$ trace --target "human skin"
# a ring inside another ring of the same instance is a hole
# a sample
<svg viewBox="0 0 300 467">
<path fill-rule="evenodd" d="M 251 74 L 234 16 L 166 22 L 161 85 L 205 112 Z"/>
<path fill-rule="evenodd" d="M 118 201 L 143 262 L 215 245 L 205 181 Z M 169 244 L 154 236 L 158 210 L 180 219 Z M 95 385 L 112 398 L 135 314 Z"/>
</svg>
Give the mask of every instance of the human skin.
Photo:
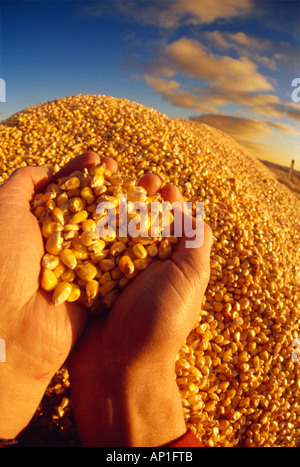
<svg viewBox="0 0 300 467">
<path fill-rule="evenodd" d="M 0 263 L 1 267 L 0 284 L 0 336 L 6 343 L 6 362 L 0 364 L 0 438 L 15 438 L 29 423 L 51 379 L 66 359 L 85 326 L 88 314 L 85 309 L 77 303 L 64 303 L 58 306 L 53 305 L 50 295 L 39 288 L 41 261 L 44 249 L 40 227 L 36 218 L 30 211 L 30 202 L 35 192 L 42 191 L 54 178 L 49 168 L 37 167 L 25 167 L 16 170 L 0 188 Z M 74 159 L 62 169 L 56 177 L 84 167 L 92 167 L 100 161 L 96 153 L 88 152 Z M 111 160 L 113 167 L 115 169 L 115 163 Z"/>
<path fill-rule="evenodd" d="M 0 438 L 16 438 L 30 421 L 53 376 L 72 352 L 68 362 L 76 421 L 83 445 L 160 445 L 182 434 L 185 430 L 180 398 L 174 377 L 174 365 L 175 355 L 197 318 L 209 275 L 210 229 L 206 227 L 203 248 L 186 250 L 183 237 L 169 261 L 153 263 L 123 292 L 110 313 L 90 319 L 86 310 L 76 302 L 53 306 L 50 295 L 39 289 L 40 265 L 44 249 L 39 224 L 30 210 L 30 202 L 35 192 L 41 191 L 52 181 L 77 169 L 90 168 L 100 162 L 98 154 L 88 152 L 70 161 L 55 177 L 48 168 L 28 167 L 17 170 L 0 188 L 0 262 L 2 270 L 0 278 L 0 336 L 6 342 L 6 363 L 0 363 Z M 160 189 L 160 180 L 149 174 L 140 181 L 151 193 Z M 165 199 L 182 201 L 179 190 L 169 185 L 160 190 Z M 105 158 L 108 168 L 113 172 L 117 168 L 113 159 Z M 145 396 L 148 401 L 145 407 Z"/>
<path fill-rule="evenodd" d="M 200 248 L 185 248 L 186 237 L 181 238 L 170 259 L 153 263 L 124 290 L 109 313 L 92 318 L 79 342 L 68 360 L 73 406 L 80 438 L 84 446 L 161 446 L 184 434 L 186 430 L 181 400 L 175 378 L 175 359 L 180 347 L 198 319 L 200 307 L 209 278 L 212 235 L 209 227 L 204 224 L 204 242 Z M 182 205 L 184 200 L 176 186 L 167 185 L 160 190 L 159 178 L 149 174 L 139 183 L 147 189 L 149 195 L 159 190 L 163 197 L 171 202 L 177 201 Z M 184 222 L 184 214 L 178 213 Z M 193 218 L 193 228 L 197 224 Z"/>
</svg>

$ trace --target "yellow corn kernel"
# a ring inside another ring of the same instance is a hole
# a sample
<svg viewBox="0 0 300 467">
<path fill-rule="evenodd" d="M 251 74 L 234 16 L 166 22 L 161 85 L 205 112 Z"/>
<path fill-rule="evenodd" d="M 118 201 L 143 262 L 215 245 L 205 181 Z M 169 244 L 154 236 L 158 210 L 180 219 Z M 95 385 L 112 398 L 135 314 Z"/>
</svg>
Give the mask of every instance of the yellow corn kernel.
<svg viewBox="0 0 300 467">
<path fill-rule="evenodd" d="M 57 278 L 61 278 L 62 274 L 67 271 L 67 267 L 61 262 L 60 263 L 53 271 L 53 272 Z"/>
<path fill-rule="evenodd" d="M 56 206 L 56 205 L 53 199 L 49 199 L 45 204 L 46 211 L 48 212 L 52 212 L 52 211 Z"/>
<path fill-rule="evenodd" d="M 112 291 L 108 293 L 102 298 L 101 302 L 107 309 L 111 309 L 114 304 L 119 296 L 119 292 L 117 289 L 113 289 Z"/>
<path fill-rule="evenodd" d="M 85 200 L 79 197 L 74 197 L 70 199 L 69 200 L 69 207 L 70 211 L 75 213 L 85 209 Z"/>
<path fill-rule="evenodd" d="M 114 268 L 110 270 L 110 274 L 112 279 L 115 280 L 120 280 L 122 278 L 123 274 L 120 270 L 118 266 L 115 266 Z"/>
<path fill-rule="evenodd" d="M 111 280 L 111 276 L 109 271 L 105 272 L 104 272 L 99 279 L 99 284 L 102 285 L 106 282 L 110 280 Z"/>
<path fill-rule="evenodd" d="M 76 190 L 80 188 L 80 181 L 78 177 L 72 177 L 65 181 L 65 182 L 62 186 L 63 189 L 68 191 L 69 190 Z"/>
<path fill-rule="evenodd" d="M 76 278 L 76 274 L 74 270 L 68 268 L 68 269 L 65 270 L 60 277 L 60 280 L 66 282 L 71 282 L 75 280 Z"/>
<path fill-rule="evenodd" d="M 49 253 L 45 253 L 42 258 L 42 267 L 45 268 L 52 270 L 56 268 L 59 264 L 60 263 L 60 259 L 59 256 L 50 254 Z"/>
<path fill-rule="evenodd" d="M 139 186 L 135 186 L 134 188 L 127 193 L 127 201 L 134 202 L 138 201 L 139 202 L 144 202 L 147 198 L 147 192 L 143 187 Z"/>
<path fill-rule="evenodd" d="M 53 221 L 58 223 L 62 225 L 63 227 L 64 223 L 64 217 L 63 213 L 59 207 L 55 207 L 52 211 L 51 214 Z"/>
<path fill-rule="evenodd" d="M 95 176 L 95 175 L 99 175 L 104 173 L 106 169 L 106 165 L 105 162 L 101 162 L 93 167 L 90 171 L 90 175 Z"/>
<path fill-rule="evenodd" d="M 76 224 L 66 223 L 68 224 L 65 224 L 63 228 L 63 232 L 69 232 L 78 231 L 80 230 L 80 226 Z"/>
<path fill-rule="evenodd" d="M 80 264 L 76 267 L 76 272 L 80 278 L 84 280 L 89 281 L 94 279 L 98 272 L 98 270 L 94 263 L 88 260 Z"/>
<path fill-rule="evenodd" d="M 86 293 L 88 298 L 93 299 L 97 298 L 97 297 L 99 293 L 99 287 L 100 289 L 99 282 L 96 280 L 91 280 L 87 282 L 86 287 Z"/>
<path fill-rule="evenodd" d="M 88 247 L 88 251 L 91 253 L 98 254 L 102 252 L 106 245 L 104 241 L 105 240 L 100 239 L 100 241 L 98 238 L 98 241 L 92 244 Z"/>
<path fill-rule="evenodd" d="M 63 230 L 63 226 L 60 224 L 56 222 L 52 221 L 51 217 L 50 217 L 43 223 L 42 228 L 42 233 L 44 238 L 47 239 L 52 235 Z"/>
<path fill-rule="evenodd" d="M 72 291 L 72 287 L 70 283 L 66 282 L 59 282 L 56 287 L 53 293 L 52 299 L 55 306 L 59 305 L 67 301 L 70 296 Z"/>
<path fill-rule="evenodd" d="M 80 239 L 82 244 L 86 247 L 88 247 L 94 244 L 99 241 L 99 237 L 97 233 L 98 232 L 89 231 L 85 231 L 81 234 Z"/>
<path fill-rule="evenodd" d="M 85 231 L 96 232 L 96 222 L 92 219 L 88 219 L 84 221 L 83 221 L 81 225 L 82 230 Z"/>
<path fill-rule="evenodd" d="M 95 174 L 92 179 L 91 182 L 91 188 L 94 188 L 103 186 L 104 182 L 104 178 L 103 174 Z"/>
<path fill-rule="evenodd" d="M 108 259 L 104 259 L 99 262 L 99 266 L 101 270 L 101 271 L 105 272 L 109 271 L 113 268 L 115 267 L 115 262 L 113 258 L 106 258 Z"/>
<path fill-rule="evenodd" d="M 126 245 L 122 242 L 120 241 L 115 243 L 111 246 L 109 251 L 112 256 L 116 256 L 121 254 L 126 249 Z"/>
<path fill-rule="evenodd" d="M 50 291 L 54 290 L 58 283 L 58 281 L 55 275 L 52 270 L 48 269 L 44 269 L 42 272 L 41 281 L 41 285 L 42 289 L 46 291 Z"/>
<path fill-rule="evenodd" d="M 158 248 L 155 243 L 153 243 L 151 244 L 147 246 L 146 245 L 147 254 L 151 257 L 155 257 L 158 253 Z"/>
<path fill-rule="evenodd" d="M 149 258 L 141 258 L 143 259 L 137 258 L 139 259 L 134 259 L 133 262 L 135 270 L 136 270 L 140 271 L 145 269 L 149 266 L 151 259 Z"/>
<path fill-rule="evenodd" d="M 77 230 L 69 230 L 71 231 L 63 232 L 62 231 L 62 236 L 65 241 L 71 241 L 73 239 L 78 237 L 79 235 L 79 234 Z"/>
<path fill-rule="evenodd" d="M 101 239 L 102 239 L 106 242 L 113 242 L 116 238 L 116 234 L 115 229 L 111 228 L 110 230 L 108 227 L 107 231 L 108 230 L 107 234 L 103 235 L 101 235 Z"/>
<path fill-rule="evenodd" d="M 147 251 L 143 245 L 139 243 L 138 243 L 133 246 L 133 252 L 138 259 L 143 259 L 147 257 Z"/>
<path fill-rule="evenodd" d="M 123 231 L 119 231 L 118 235 L 117 236 L 117 240 L 124 243 L 125 245 L 129 242 L 129 238 L 127 237 Z"/>
<path fill-rule="evenodd" d="M 101 261 L 107 257 L 108 251 L 109 250 L 104 250 L 98 253 L 90 253 L 89 256 L 90 260 L 94 263 L 97 264 Z"/>
<path fill-rule="evenodd" d="M 73 302 L 78 300 L 81 294 L 81 290 L 78 284 L 71 282 L 70 284 L 72 289 L 71 292 L 71 293 L 67 300 L 69 302 Z"/>
<path fill-rule="evenodd" d="M 36 208 L 42 206 L 43 202 L 44 203 L 43 197 L 44 195 L 42 193 L 38 193 L 34 195 L 33 200 L 33 208 Z"/>
<path fill-rule="evenodd" d="M 158 249 L 158 253 L 159 259 L 164 259 L 162 260 L 169 258 L 172 254 L 172 248 L 169 242 L 165 238 L 160 244 Z"/>
<path fill-rule="evenodd" d="M 69 223 L 72 224 L 77 224 L 82 222 L 86 220 L 88 216 L 88 212 L 86 210 L 82 210 L 78 212 L 77 212 L 69 219 Z"/>
<path fill-rule="evenodd" d="M 99 290 L 99 294 L 103 297 L 113 290 L 117 285 L 117 281 L 113 280 L 109 280 L 111 281 L 107 281 L 102 285 L 100 286 Z"/>
<path fill-rule="evenodd" d="M 76 268 L 77 264 L 77 260 L 72 250 L 68 248 L 65 249 L 60 252 L 60 258 L 63 263 L 71 270 Z"/>
<path fill-rule="evenodd" d="M 59 254 L 62 249 L 63 243 L 63 239 L 60 232 L 56 232 L 58 233 L 55 233 L 48 238 L 46 244 L 46 251 L 51 254 L 55 255 L 59 255 Z"/>
<path fill-rule="evenodd" d="M 74 238 L 72 241 L 71 245 L 72 249 L 76 250 L 76 251 L 84 253 L 88 253 L 88 251 L 86 247 L 84 246 L 83 245 L 80 239 L 81 238 Z"/>
<path fill-rule="evenodd" d="M 84 198 L 87 202 L 89 204 L 90 204 L 94 203 L 95 199 L 95 197 L 91 188 L 87 186 L 86 186 L 84 187 L 83 187 L 80 193 L 83 199 Z"/>
<path fill-rule="evenodd" d="M 123 274 L 130 274 L 134 272 L 134 264 L 132 260 L 128 255 L 125 255 L 120 258 L 118 265 L 118 266 L 120 270 Z"/>
<path fill-rule="evenodd" d="M 56 201 L 57 201 L 57 206 L 60 206 L 66 204 L 68 201 L 68 194 L 66 192 L 62 192 L 58 197 Z"/>
<path fill-rule="evenodd" d="M 44 206 L 39 206 L 34 210 L 34 214 L 37 219 L 40 220 L 43 214 L 44 215 L 46 212 L 46 210 Z"/>
<path fill-rule="evenodd" d="M 74 255 L 77 260 L 85 260 L 89 259 L 90 256 L 88 252 L 80 251 L 74 248 L 71 248 Z"/>
<path fill-rule="evenodd" d="M 175 235 L 171 235 L 167 237 L 166 236 L 166 241 L 167 239 L 170 244 L 174 244 L 174 245 L 178 243 L 178 237 L 174 236 Z"/>
</svg>

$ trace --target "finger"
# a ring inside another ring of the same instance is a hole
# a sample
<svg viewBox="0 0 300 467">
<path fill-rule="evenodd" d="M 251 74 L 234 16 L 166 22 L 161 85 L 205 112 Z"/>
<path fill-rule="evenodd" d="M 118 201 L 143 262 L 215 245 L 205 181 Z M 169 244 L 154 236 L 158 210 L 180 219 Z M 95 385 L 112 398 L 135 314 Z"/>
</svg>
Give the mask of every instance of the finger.
<svg viewBox="0 0 300 467">
<path fill-rule="evenodd" d="M 161 185 L 161 181 L 159 177 L 154 174 L 147 174 L 143 176 L 142 176 L 138 183 L 138 186 L 140 186 L 144 187 L 147 191 L 148 196 L 150 196 L 154 194 L 159 191 Z"/>
<path fill-rule="evenodd" d="M 32 167 L 28 166 L 16 169 L 5 183 L 0 187 L 1 193 L 1 200 L 5 199 L 5 202 L 13 203 L 28 208 L 29 204 L 33 197 L 35 192 L 43 190 L 51 181 L 53 172 L 51 167 Z"/>
<path fill-rule="evenodd" d="M 210 257 L 213 241 L 213 237 L 211 229 L 203 220 L 196 222 L 196 219 L 186 214 L 182 213 L 183 217 L 183 229 L 188 217 L 192 221 L 193 227 L 193 236 L 190 236 L 191 231 L 189 231 L 187 236 L 184 232 L 174 250 L 172 255 L 172 259 L 184 273 L 186 269 L 186 277 L 195 277 L 199 282 L 199 286 L 201 282 L 206 286 L 210 275 Z"/>
<path fill-rule="evenodd" d="M 184 204 L 184 200 L 182 195 L 180 191 L 176 186 L 171 184 L 167 184 L 160 189 L 160 193 L 164 200 L 168 201 L 171 203 L 175 202 L 179 202 L 183 210 Z"/>
<path fill-rule="evenodd" d="M 99 155 L 92 151 L 88 151 L 84 153 L 77 156 L 72 159 L 61 168 L 53 177 L 54 181 L 60 178 L 68 175 L 77 170 L 82 170 L 85 168 L 91 169 L 91 168 L 100 163 L 100 159 Z"/>
<path fill-rule="evenodd" d="M 102 159 L 101 157 L 101 162 L 104 162 L 106 164 L 106 168 L 111 172 L 113 173 L 117 171 L 118 170 L 118 166 L 117 162 L 113 159 L 109 157 L 103 157 Z"/>
</svg>

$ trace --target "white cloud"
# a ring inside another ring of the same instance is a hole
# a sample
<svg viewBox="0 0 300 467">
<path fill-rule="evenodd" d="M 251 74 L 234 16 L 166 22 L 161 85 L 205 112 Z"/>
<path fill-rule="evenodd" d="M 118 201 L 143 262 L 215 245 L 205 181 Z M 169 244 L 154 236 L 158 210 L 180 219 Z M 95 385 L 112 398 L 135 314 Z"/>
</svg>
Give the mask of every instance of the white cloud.
<svg viewBox="0 0 300 467">
<path fill-rule="evenodd" d="M 209 85 L 212 89 L 224 92 L 233 91 L 237 93 L 248 93 L 262 91 L 271 91 L 273 87 L 266 77 L 259 73 L 256 64 L 247 57 L 243 57 L 236 59 L 229 56 L 213 54 L 207 50 L 201 42 L 183 37 L 167 46 L 164 51 L 164 57 L 171 68 L 184 73 L 194 78 L 209 80 Z"/>
</svg>

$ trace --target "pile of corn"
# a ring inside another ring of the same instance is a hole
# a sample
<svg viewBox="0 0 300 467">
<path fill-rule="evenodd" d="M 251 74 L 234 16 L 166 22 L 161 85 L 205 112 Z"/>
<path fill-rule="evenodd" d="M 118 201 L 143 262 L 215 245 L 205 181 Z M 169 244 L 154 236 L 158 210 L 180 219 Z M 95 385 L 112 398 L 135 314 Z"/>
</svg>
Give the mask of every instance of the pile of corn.
<svg viewBox="0 0 300 467">
<path fill-rule="evenodd" d="M 171 234 L 174 219 L 171 209 L 171 203 L 164 201 L 159 193 L 148 196 L 145 187 L 137 185 L 136 179 L 118 173 L 111 173 L 106 167 L 105 163 L 101 163 L 90 170 L 74 171 L 70 175 L 58 179 L 57 183 L 50 183 L 44 193 L 36 194 L 32 202 L 32 211 L 39 221 L 46 251 L 42 258 L 41 287 L 48 292 L 53 291 L 52 297 L 54 305 L 58 305 L 66 301 L 71 302 L 78 301 L 95 313 L 99 313 L 102 307 L 110 310 L 120 293 L 139 273 L 147 268 L 152 261 L 167 259 L 172 255 L 172 246 L 179 240 Z M 135 227 L 130 230 L 131 222 Z M 144 213 L 140 212 L 144 206 Z"/>
<path fill-rule="evenodd" d="M 16 167 L 27 165 L 52 165 L 57 169 L 72 157 L 89 149 L 116 160 L 123 175 L 137 178 L 146 173 L 157 173 L 163 184 L 170 182 L 178 186 L 186 201 L 204 201 L 206 220 L 213 230 L 214 240 L 211 257 L 211 276 L 204 300 L 199 310 L 199 320 L 178 353 L 175 369 L 187 424 L 207 446 L 296 446 L 300 444 L 300 365 L 293 341 L 299 337 L 300 303 L 300 275 L 299 252 L 300 239 L 299 202 L 287 187 L 280 185 L 267 169 L 226 135 L 203 124 L 169 118 L 153 110 L 126 100 L 102 96 L 78 95 L 39 105 L 18 113 L 0 124 L 0 159 L 1 181 L 5 180 Z M 29 428 L 24 435 L 26 442 L 37 445 L 60 444 L 76 445 L 77 440 L 67 371 L 63 368 L 54 378 Z"/>
</svg>

